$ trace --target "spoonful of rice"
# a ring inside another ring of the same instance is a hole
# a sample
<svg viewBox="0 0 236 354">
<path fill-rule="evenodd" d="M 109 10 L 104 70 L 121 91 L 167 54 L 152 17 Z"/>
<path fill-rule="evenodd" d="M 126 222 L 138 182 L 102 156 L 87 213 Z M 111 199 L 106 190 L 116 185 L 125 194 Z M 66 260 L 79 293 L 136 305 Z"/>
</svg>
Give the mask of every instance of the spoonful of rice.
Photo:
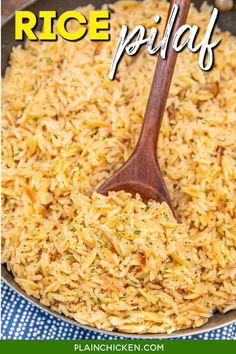
<svg viewBox="0 0 236 354">
<path fill-rule="evenodd" d="M 170 197 L 168 191 L 161 173 L 157 158 L 157 146 L 161 125 L 172 78 L 177 57 L 177 53 L 170 45 L 167 51 L 166 59 L 162 59 L 159 55 L 148 101 L 139 139 L 135 149 L 131 156 L 118 171 L 98 188 L 98 193 L 106 195 L 110 191 L 118 191 L 123 190 L 134 195 L 139 194 L 144 202 L 146 202 L 151 199 L 161 202 L 165 201 L 173 209 Z M 179 6 L 178 16 L 170 34 L 170 43 L 171 43 L 178 28 L 184 24 L 186 20 L 190 4 L 190 0 L 171 0 L 168 17 L 171 13 L 171 9 L 175 5 Z M 169 30 L 166 27 L 166 32 Z"/>
</svg>

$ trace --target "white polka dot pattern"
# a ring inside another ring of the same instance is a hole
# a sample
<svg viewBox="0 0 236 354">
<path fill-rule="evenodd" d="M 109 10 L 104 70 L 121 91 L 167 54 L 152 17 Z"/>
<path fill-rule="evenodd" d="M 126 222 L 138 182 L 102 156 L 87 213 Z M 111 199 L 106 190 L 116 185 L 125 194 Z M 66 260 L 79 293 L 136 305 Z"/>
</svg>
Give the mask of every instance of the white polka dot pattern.
<svg viewBox="0 0 236 354">
<path fill-rule="evenodd" d="M 2 282 L 1 292 L 2 296 L 2 329 L 1 338 L 4 339 L 52 339 L 72 340 L 79 339 L 122 339 L 122 337 L 118 337 L 100 334 L 96 332 L 85 330 L 77 326 L 69 324 L 50 315 L 39 309 L 24 299 L 4 283 Z M 219 339 L 227 340 L 236 338 L 236 324 L 233 324 L 226 327 L 205 333 L 193 336 L 186 336 L 180 339 L 202 339 L 206 340 Z"/>
</svg>

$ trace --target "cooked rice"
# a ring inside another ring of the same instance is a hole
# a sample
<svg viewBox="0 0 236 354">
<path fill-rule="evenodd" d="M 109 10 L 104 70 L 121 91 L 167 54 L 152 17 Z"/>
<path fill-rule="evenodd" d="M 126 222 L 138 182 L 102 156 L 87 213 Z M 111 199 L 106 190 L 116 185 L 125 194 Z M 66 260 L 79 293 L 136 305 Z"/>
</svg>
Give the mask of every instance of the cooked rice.
<svg viewBox="0 0 236 354">
<path fill-rule="evenodd" d="M 179 56 L 163 122 L 159 145 L 159 162 L 175 207 L 178 223 L 165 203 L 150 202 L 147 206 L 138 197 L 134 198 L 124 192 L 112 193 L 106 197 L 92 192 L 128 159 L 137 141 L 150 87 L 156 59 L 146 53 L 122 59 L 116 79 L 111 83 L 108 78 L 108 72 L 121 25 L 126 23 L 131 28 L 140 23 L 149 28 L 153 27 L 153 15 L 162 15 L 161 31 L 169 4 L 163 1 L 147 0 L 142 2 L 122 1 L 110 6 L 114 11 L 111 17 L 111 42 L 99 43 L 86 40 L 70 43 L 59 38 L 57 42 L 27 42 L 25 50 L 19 46 L 13 49 L 10 65 L 3 80 L 3 127 L 2 162 L 3 230 L 2 261 L 14 275 L 16 281 L 28 295 L 32 295 L 51 308 L 84 324 L 103 329 L 134 333 L 152 333 L 171 332 L 181 328 L 201 326 L 217 310 L 225 312 L 236 307 L 236 192 L 236 65 L 235 61 L 236 39 L 228 33 L 219 33 L 223 40 L 216 50 L 214 70 L 202 72 L 197 65 L 197 56 L 185 50 Z M 198 24 L 203 34 L 210 17 L 210 9 L 205 3 L 199 12 L 192 6 L 187 23 Z M 93 7 L 89 6 L 81 10 L 85 13 Z"/>
</svg>

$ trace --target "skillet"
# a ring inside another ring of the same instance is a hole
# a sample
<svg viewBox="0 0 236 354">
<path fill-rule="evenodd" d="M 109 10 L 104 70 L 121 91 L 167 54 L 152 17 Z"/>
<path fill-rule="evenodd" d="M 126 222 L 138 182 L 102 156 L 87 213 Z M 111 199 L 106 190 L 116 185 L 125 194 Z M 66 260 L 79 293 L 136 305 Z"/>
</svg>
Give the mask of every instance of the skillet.
<svg viewBox="0 0 236 354">
<path fill-rule="evenodd" d="M 36 298 L 27 295 L 17 284 L 14 280 L 12 273 L 8 271 L 6 265 L 1 265 L 1 273 L 3 281 L 19 294 L 42 310 L 47 312 L 66 322 L 83 328 L 87 330 L 95 331 L 103 334 L 119 336 L 130 338 L 148 339 L 175 338 L 183 336 L 197 334 L 216 329 L 236 322 L 236 310 L 223 314 L 217 312 L 211 317 L 207 323 L 200 327 L 181 330 L 175 332 L 171 334 L 130 334 L 115 332 L 111 332 L 103 330 L 99 330 L 92 327 L 79 324 L 76 321 L 58 313 L 40 303 Z M 84 6 L 89 3 L 93 4 L 96 8 L 100 8 L 104 2 L 107 3 L 114 3 L 115 0 L 62 0 L 55 0 L 51 1 L 45 0 L 32 0 L 20 9 L 31 11 L 37 14 L 39 10 L 56 10 L 59 16 L 62 12 L 74 9 L 80 6 Z M 1 74 L 4 75 L 12 48 L 17 45 L 22 44 L 24 42 L 15 41 L 14 37 L 15 19 L 13 14 L 2 24 L 2 55 Z M 226 12 L 220 12 L 217 24 L 221 30 L 230 32 L 234 35 L 236 35 L 236 6 L 234 6 L 233 10 Z M 198 9 L 204 1 L 201 0 L 194 0 L 193 2 Z M 42 28 L 42 20 L 38 20 L 37 29 Z M 212 5 L 213 1 L 208 0 L 208 3 Z"/>
</svg>

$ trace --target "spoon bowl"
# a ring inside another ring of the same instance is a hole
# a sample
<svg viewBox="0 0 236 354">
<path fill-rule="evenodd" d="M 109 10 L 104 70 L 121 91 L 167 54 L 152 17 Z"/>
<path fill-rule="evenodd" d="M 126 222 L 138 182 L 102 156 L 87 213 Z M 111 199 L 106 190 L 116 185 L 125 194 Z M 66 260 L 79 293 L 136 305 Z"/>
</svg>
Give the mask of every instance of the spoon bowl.
<svg viewBox="0 0 236 354">
<path fill-rule="evenodd" d="M 112 176 L 108 180 L 102 184 L 98 190 L 99 194 L 108 194 L 109 191 L 118 191 L 123 190 L 134 195 L 139 194 L 144 202 L 147 203 L 151 199 L 156 200 L 161 202 L 166 201 L 173 210 L 172 205 L 170 197 L 161 173 L 160 168 L 155 155 L 151 154 L 146 155 L 148 150 L 142 152 L 138 149 L 136 149 L 132 155 L 122 167 Z"/>
</svg>

